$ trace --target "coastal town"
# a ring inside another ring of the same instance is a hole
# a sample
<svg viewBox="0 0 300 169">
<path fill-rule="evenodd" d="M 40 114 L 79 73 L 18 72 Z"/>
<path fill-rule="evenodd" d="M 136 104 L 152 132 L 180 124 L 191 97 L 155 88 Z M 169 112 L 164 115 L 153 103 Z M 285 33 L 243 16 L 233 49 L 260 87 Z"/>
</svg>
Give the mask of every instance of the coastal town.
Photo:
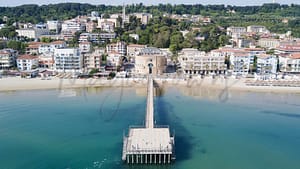
<svg viewBox="0 0 300 169">
<path fill-rule="evenodd" d="M 231 78 L 238 79 L 243 78 L 246 85 L 253 86 L 269 86 L 300 87 L 300 38 L 293 37 L 291 31 L 281 34 L 270 32 L 267 27 L 260 25 L 218 27 L 219 31 L 225 34 L 218 38 L 226 42 L 209 50 L 201 50 L 188 45 L 173 48 L 178 44 L 190 39 L 194 42 L 201 44 L 208 40 L 207 35 L 198 33 L 205 26 L 215 24 L 211 18 L 198 15 L 183 14 L 181 15 L 164 13 L 164 18 L 180 22 L 182 21 L 189 22 L 190 26 L 183 30 L 178 31 L 177 35 L 171 38 L 170 48 L 159 48 L 154 45 L 137 43 L 142 38 L 140 34 L 126 32 L 127 41 L 117 31 L 134 22 L 139 22 L 140 25 L 145 26 L 152 22 L 155 17 L 150 13 L 126 13 L 126 6 L 123 4 L 122 12 L 109 14 L 93 11 L 86 15 L 82 15 L 66 20 L 48 20 L 44 23 L 33 24 L 17 22 L 13 23 L 15 30 L 15 42 L 27 40 L 22 51 L 6 47 L 0 50 L 0 76 L 5 83 L 4 77 L 37 78 L 43 80 L 49 80 L 57 78 L 64 79 L 91 78 L 100 78 L 104 79 L 144 77 L 150 72 L 160 78 L 181 78 L 185 80 L 196 78 Z M 10 19 L 4 15 L 0 29 L 6 29 L 7 25 L 4 23 Z M 8 37 L 2 36 L 1 41 L 12 41 Z M 288 22 L 288 18 L 281 21 Z"/>
<path fill-rule="evenodd" d="M 230 0 L 226 1 L 212 0 L 208 1 L 190 0 L 141 1 L 137 0 L 126 1 L 114 0 L 109 1 L 77 0 L 19 0 L 9 1 L 1 0 L 0 8 L 0 169 L 124 169 L 139 168 L 148 169 L 159 168 L 182 169 L 255 169 L 269 168 L 276 169 L 299 169 L 300 153 L 300 8 L 299 0 L 258 0 L 244 1 Z"/>
</svg>

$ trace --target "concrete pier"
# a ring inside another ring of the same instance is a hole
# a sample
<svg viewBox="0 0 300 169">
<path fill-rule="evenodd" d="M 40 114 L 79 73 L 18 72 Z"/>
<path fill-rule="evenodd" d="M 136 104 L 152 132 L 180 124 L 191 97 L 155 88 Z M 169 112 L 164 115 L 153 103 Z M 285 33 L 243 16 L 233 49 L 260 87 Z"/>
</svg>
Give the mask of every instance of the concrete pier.
<svg viewBox="0 0 300 169">
<path fill-rule="evenodd" d="M 163 127 L 159 127 L 154 125 L 154 103 L 153 99 L 154 95 L 153 91 L 153 80 L 150 74 L 148 78 L 147 97 L 147 104 L 145 120 L 145 126 L 137 127 L 130 127 L 129 130 L 128 136 L 124 136 L 123 141 L 123 149 L 122 160 L 128 164 L 164 164 L 171 163 L 172 160 L 175 160 L 175 155 L 173 154 L 174 150 L 174 138 L 170 134 L 169 127 L 167 126 Z"/>
</svg>

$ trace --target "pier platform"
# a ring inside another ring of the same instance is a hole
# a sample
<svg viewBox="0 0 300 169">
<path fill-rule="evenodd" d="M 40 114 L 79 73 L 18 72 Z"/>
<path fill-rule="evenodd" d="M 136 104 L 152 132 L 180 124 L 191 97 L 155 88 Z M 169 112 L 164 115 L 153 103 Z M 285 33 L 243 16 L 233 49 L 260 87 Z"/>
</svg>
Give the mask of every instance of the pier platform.
<svg viewBox="0 0 300 169">
<path fill-rule="evenodd" d="M 123 141 L 123 149 L 122 160 L 128 164 L 166 164 L 171 163 L 171 161 L 175 160 L 174 151 L 174 137 L 171 136 L 170 131 L 168 126 L 154 126 L 153 97 L 153 80 L 151 76 L 148 77 L 147 98 L 147 107 L 145 121 L 145 126 L 137 127 L 130 127 L 129 130 L 128 136 L 124 136 Z"/>
</svg>

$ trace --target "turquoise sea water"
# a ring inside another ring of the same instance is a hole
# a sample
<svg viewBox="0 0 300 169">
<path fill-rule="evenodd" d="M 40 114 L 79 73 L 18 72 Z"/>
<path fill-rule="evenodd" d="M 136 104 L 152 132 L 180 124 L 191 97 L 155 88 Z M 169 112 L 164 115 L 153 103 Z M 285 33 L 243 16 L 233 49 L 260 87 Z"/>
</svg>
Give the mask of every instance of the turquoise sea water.
<svg viewBox="0 0 300 169">
<path fill-rule="evenodd" d="M 101 168 L 107 169 L 130 168 L 155 168 L 190 169 L 198 168 L 207 169 L 300 169 L 300 96 L 292 94 L 282 94 L 235 92 L 193 89 L 187 87 L 178 89 L 176 88 L 160 89 L 155 101 L 155 118 L 156 124 L 168 124 L 175 133 L 176 155 L 177 159 L 174 164 L 163 166 L 128 166 L 121 163 L 122 141 L 123 133 L 127 131 L 129 125 L 142 125 L 144 120 L 146 101 L 146 89 L 120 88 L 91 88 L 61 91 L 57 90 L 45 90 L 10 92 L 0 92 L 0 169 L 64 169 L 68 168 L 72 169 Z"/>
</svg>

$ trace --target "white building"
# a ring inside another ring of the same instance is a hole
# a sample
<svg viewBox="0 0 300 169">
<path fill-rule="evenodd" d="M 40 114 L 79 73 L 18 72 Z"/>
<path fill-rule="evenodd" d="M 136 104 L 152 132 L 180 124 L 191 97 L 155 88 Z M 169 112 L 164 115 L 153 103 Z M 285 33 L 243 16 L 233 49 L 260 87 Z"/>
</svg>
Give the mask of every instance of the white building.
<svg viewBox="0 0 300 169">
<path fill-rule="evenodd" d="M 17 29 L 16 32 L 17 32 L 19 37 L 26 37 L 34 39 L 36 39 L 43 35 L 49 35 L 49 33 L 50 33 L 48 29 L 42 29 L 31 28 L 27 29 Z"/>
<path fill-rule="evenodd" d="M 95 11 L 92 11 L 91 14 L 91 20 L 94 21 L 98 19 L 99 19 L 99 12 Z"/>
<path fill-rule="evenodd" d="M 16 59 L 18 55 L 18 52 L 12 49 L 4 49 L 0 50 L 0 70 L 7 69 L 14 67 L 16 64 Z"/>
<path fill-rule="evenodd" d="M 47 43 L 43 43 L 39 45 L 38 49 L 38 53 L 41 54 L 50 53 L 54 53 L 54 50 L 57 49 L 66 48 L 67 46 L 66 42 L 62 41 L 53 41 L 55 42 Z"/>
<path fill-rule="evenodd" d="M 96 43 L 105 42 L 106 40 L 110 40 L 115 39 L 116 35 L 116 33 L 81 33 L 79 38 L 79 42 L 92 42 Z"/>
<path fill-rule="evenodd" d="M 276 48 L 275 49 L 275 54 L 289 54 L 296 53 L 300 53 L 300 43 L 298 44 L 285 44 L 281 45 Z"/>
<path fill-rule="evenodd" d="M 85 29 L 85 25 L 80 23 L 80 22 L 75 21 L 77 20 L 66 20 L 68 21 L 64 21 L 62 24 L 62 31 L 72 31 L 70 32 L 84 31 Z"/>
<path fill-rule="evenodd" d="M 272 55 L 264 54 L 259 54 L 261 55 L 257 55 L 257 73 L 260 74 L 276 74 L 277 70 L 277 64 L 278 60 L 276 56 Z"/>
<path fill-rule="evenodd" d="M 266 33 L 270 33 L 269 30 L 267 30 L 265 26 L 257 25 L 251 25 L 247 27 L 247 32 L 252 33 L 256 33 L 261 34 Z"/>
<path fill-rule="evenodd" d="M 228 27 L 227 30 L 227 35 L 232 37 L 233 38 L 240 38 L 242 34 L 243 35 L 247 33 L 247 31 L 245 27 Z"/>
<path fill-rule="evenodd" d="M 115 27 L 118 27 L 116 26 L 117 24 L 117 19 L 98 19 L 98 29 L 99 27 L 102 31 L 107 32 L 114 32 Z"/>
<path fill-rule="evenodd" d="M 120 53 L 112 51 L 113 52 L 109 52 L 107 53 L 108 55 L 106 59 L 106 65 L 116 67 L 121 65 L 121 61 L 122 55 Z"/>
<path fill-rule="evenodd" d="M 253 66 L 254 56 L 246 52 L 235 52 L 230 55 L 230 60 L 232 72 L 235 75 L 247 75 L 250 70 L 252 64 Z"/>
<path fill-rule="evenodd" d="M 17 66 L 20 71 L 25 71 L 32 70 L 38 68 L 39 64 L 38 58 L 37 56 L 27 55 L 20 55 L 17 59 Z"/>
<path fill-rule="evenodd" d="M 106 48 L 107 53 L 116 52 L 120 54 L 121 56 L 125 56 L 127 51 L 127 46 L 125 42 L 121 41 L 118 41 L 120 42 L 109 44 L 107 45 Z"/>
<path fill-rule="evenodd" d="M 184 74 L 224 74 L 226 71 L 226 66 L 224 63 L 225 59 L 225 55 L 221 55 L 216 53 L 206 53 L 202 51 L 196 50 L 198 49 L 188 48 L 184 48 L 179 54 L 178 59 L 181 69 L 182 70 Z"/>
<path fill-rule="evenodd" d="M 48 29 L 51 31 L 56 31 L 54 32 L 59 33 L 62 27 L 62 22 L 57 20 L 49 20 L 51 21 L 47 21 Z"/>
<path fill-rule="evenodd" d="M 279 46 L 280 45 L 280 41 L 279 39 L 267 38 L 262 38 L 258 40 L 258 44 L 259 46 L 264 48 L 273 49 Z"/>
<path fill-rule="evenodd" d="M 83 42 L 79 43 L 79 48 L 81 53 L 87 53 L 91 51 L 91 43 L 89 42 Z"/>
<path fill-rule="evenodd" d="M 293 54 L 279 56 L 280 70 L 282 72 L 290 73 L 294 73 L 299 74 L 300 72 L 300 53 L 291 53 Z"/>
<path fill-rule="evenodd" d="M 137 34 L 129 34 L 129 37 L 131 37 L 137 41 L 139 40 L 139 35 Z"/>
<path fill-rule="evenodd" d="M 79 48 L 67 48 L 65 49 L 55 49 L 54 54 L 54 70 L 61 72 L 80 72 L 82 68 L 83 63 L 83 59 L 80 52 Z"/>
<path fill-rule="evenodd" d="M 132 57 L 136 56 L 142 49 L 146 47 L 146 45 L 133 44 L 129 44 L 127 47 L 127 56 Z"/>
</svg>

